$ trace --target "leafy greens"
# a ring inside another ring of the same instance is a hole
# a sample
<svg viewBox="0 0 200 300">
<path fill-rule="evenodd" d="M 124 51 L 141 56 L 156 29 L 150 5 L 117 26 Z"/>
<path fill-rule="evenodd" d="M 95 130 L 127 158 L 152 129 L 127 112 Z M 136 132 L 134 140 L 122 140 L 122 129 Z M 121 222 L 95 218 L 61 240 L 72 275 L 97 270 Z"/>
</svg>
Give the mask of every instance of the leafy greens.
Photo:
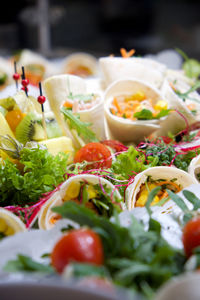
<svg viewBox="0 0 200 300">
<path fill-rule="evenodd" d="M 27 148 L 23 148 L 20 153 L 20 157 L 18 161 L 18 166 L 19 164 L 22 168 L 21 172 L 16 164 L 7 159 L 0 165 L 0 206 L 15 205 L 20 205 L 24 206 L 31 203 L 38 201 L 41 195 L 52 190 L 59 184 L 64 181 L 65 177 L 68 155 L 64 154 L 60 154 L 54 157 L 53 155 L 49 153 L 47 149 L 33 148 L 31 149 Z"/>
</svg>

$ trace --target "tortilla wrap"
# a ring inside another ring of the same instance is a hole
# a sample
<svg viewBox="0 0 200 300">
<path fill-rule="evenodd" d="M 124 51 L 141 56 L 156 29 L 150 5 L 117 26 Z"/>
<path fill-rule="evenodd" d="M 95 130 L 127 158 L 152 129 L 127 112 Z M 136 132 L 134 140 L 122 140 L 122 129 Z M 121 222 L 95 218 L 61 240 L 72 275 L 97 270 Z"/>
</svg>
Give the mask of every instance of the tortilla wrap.
<svg viewBox="0 0 200 300">
<path fill-rule="evenodd" d="M 121 198 L 121 197 L 118 190 L 114 187 L 114 185 L 107 180 L 98 176 L 92 175 L 83 174 L 81 175 L 77 175 L 72 177 L 64 182 L 60 187 L 60 189 L 55 192 L 52 196 L 45 204 L 39 212 L 38 223 L 40 229 L 49 229 L 53 227 L 54 225 L 51 221 L 52 217 L 56 216 L 57 214 L 51 211 L 53 207 L 62 205 L 65 202 L 62 200 L 65 195 L 68 188 L 72 182 L 81 182 L 86 181 L 92 185 L 99 184 L 105 185 L 114 190 L 115 195 L 117 198 Z"/>
<path fill-rule="evenodd" d="M 117 80 L 128 78 L 132 78 L 145 81 L 158 89 L 161 85 L 167 68 L 164 64 L 159 63 L 153 60 L 145 58 L 133 57 L 128 58 L 116 57 L 104 57 L 99 59 L 100 67 L 101 71 L 103 74 L 104 80 L 107 87 L 112 83 Z"/>
<path fill-rule="evenodd" d="M 53 75 L 53 74 L 57 74 L 59 70 L 58 69 L 56 66 L 44 57 L 41 55 L 37 53 L 27 49 L 24 49 L 21 53 L 18 63 L 18 68 L 21 68 L 23 65 L 25 68 L 25 72 L 26 70 L 26 66 L 31 65 L 40 65 L 44 70 L 44 78 L 46 78 Z"/>
<path fill-rule="evenodd" d="M 77 76 L 63 74 L 65 75 L 57 75 L 49 78 L 45 80 L 43 84 L 45 92 L 48 98 L 51 108 L 54 113 L 58 123 L 63 130 L 63 133 L 66 134 L 74 140 L 70 133 L 66 123 L 63 118 L 60 109 L 62 105 L 67 99 L 67 98 L 71 92 L 73 96 L 74 95 L 79 94 L 87 94 L 87 87 L 85 81 L 81 78 Z M 84 122 L 91 123 L 91 128 L 95 133 L 100 140 L 105 138 L 104 128 L 102 120 L 104 118 L 104 114 L 103 101 L 102 97 L 98 97 L 100 98 L 98 104 L 93 107 L 89 109 L 78 111 L 79 116 L 81 121 Z"/>
<path fill-rule="evenodd" d="M 157 133 L 158 136 L 163 135 L 167 135 L 169 131 L 173 134 L 175 134 L 186 128 L 188 123 L 188 126 L 196 122 L 200 117 L 200 97 L 198 93 L 194 92 L 190 93 L 190 97 L 196 99 L 196 101 L 188 100 L 184 101 L 178 96 L 170 85 L 171 80 L 166 79 L 162 86 L 161 91 L 166 101 L 168 101 L 170 108 L 176 110 L 169 115 L 161 124 L 161 129 Z M 190 85 L 181 79 L 177 79 L 175 87 L 182 93 L 184 93 L 192 87 Z M 194 103 L 196 112 L 195 114 L 192 113 L 187 106 L 187 105 Z M 187 119 L 187 124 L 185 123 Z M 176 112 L 179 111 L 180 113 Z M 184 116 L 186 119 L 185 121 Z"/>
<path fill-rule="evenodd" d="M 141 188 L 141 185 L 144 184 L 148 177 L 149 176 L 151 176 L 151 179 L 156 181 L 161 179 L 166 180 L 172 180 L 176 178 L 178 180 L 174 181 L 181 187 L 181 190 L 193 184 L 194 184 L 198 183 L 196 179 L 186 172 L 177 168 L 173 167 L 161 166 L 157 166 L 159 167 L 154 167 L 147 169 L 144 171 L 135 176 L 134 182 L 127 187 L 126 198 L 126 202 L 128 210 L 132 210 L 135 206 L 137 194 L 138 194 Z"/>
<path fill-rule="evenodd" d="M 67 56 L 64 60 L 62 64 L 63 65 L 62 69 L 62 73 L 73 74 L 85 78 L 98 75 L 98 61 L 95 56 L 92 55 L 87 53 L 81 52 L 77 52 L 79 53 L 74 53 L 70 55 Z M 91 74 L 76 74 L 76 67 L 77 69 L 80 67 L 84 69 L 90 73 Z"/>
<path fill-rule="evenodd" d="M 199 174 L 200 174 L 200 155 L 197 156 L 191 160 L 190 164 L 188 168 L 188 173 L 200 183 L 200 177 L 196 176 Z"/>
<path fill-rule="evenodd" d="M 132 79 L 123 79 L 115 82 L 108 87 L 105 93 L 104 98 L 105 117 L 107 124 L 107 129 L 106 133 L 110 136 L 107 136 L 108 140 L 109 138 L 116 139 L 122 142 L 133 142 L 138 143 L 158 129 L 160 129 L 160 125 L 161 119 L 147 120 L 138 120 L 134 121 L 115 116 L 110 111 L 110 106 L 112 101 L 115 96 L 124 95 L 131 95 L 143 90 L 147 98 L 151 98 L 154 105 L 158 100 L 164 99 L 159 91 L 143 81 Z"/>
<path fill-rule="evenodd" d="M 14 234 L 20 232 L 26 231 L 26 229 L 25 225 L 20 219 L 20 218 L 13 213 L 6 209 L 2 208 L 0 208 L 0 222 L 5 221 L 7 227 L 12 229 L 12 234 Z M 0 232 L 2 231 L 3 227 L 1 228 L 0 226 Z"/>
</svg>

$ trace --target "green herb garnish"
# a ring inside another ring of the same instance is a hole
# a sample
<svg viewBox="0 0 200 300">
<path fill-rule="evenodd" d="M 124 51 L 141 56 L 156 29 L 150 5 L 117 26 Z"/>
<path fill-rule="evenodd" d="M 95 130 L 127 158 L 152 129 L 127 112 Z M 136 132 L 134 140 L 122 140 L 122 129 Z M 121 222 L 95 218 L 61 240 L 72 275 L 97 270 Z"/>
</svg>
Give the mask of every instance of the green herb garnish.
<svg viewBox="0 0 200 300">
<path fill-rule="evenodd" d="M 28 256 L 18 254 L 16 260 L 12 260 L 8 261 L 6 265 L 4 267 L 4 271 L 9 272 L 20 272 L 18 271 L 25 272 L 35 272 L 46 273 L 50 274 L 55 272 L 54 271 L 53 268 L 49 265 L 44 265 L 46 264 L 39 263 L 33 260 Z"/>
<path fill-rule="evenodd" d="M 200 62 L 195 59 L 191 59 L 180 49 L 176 49 L 176 50 L 184 59 L 185 60 L 183 64 L 183 70 L 184 70 L 187 77 L 192 78 L 198 78 L 200 74 Z"/>
<path fill-rule="evenodd" d="M 69 121 L 69 125 L 71 129 L 75 129 L 77 132 L 79 136 L 83 138 L 85 142 L 89 143 L 90 142 L 97 142 L 99 141 L 96 137 L 95 133 L 90 129 L 89 130 L 90 123 L 87 123 L 80 121 L 81 120 L 70 111 L 63 107 L 62 106 L 61 111 L 65 118 L 65 119 Z"/>
</svg>

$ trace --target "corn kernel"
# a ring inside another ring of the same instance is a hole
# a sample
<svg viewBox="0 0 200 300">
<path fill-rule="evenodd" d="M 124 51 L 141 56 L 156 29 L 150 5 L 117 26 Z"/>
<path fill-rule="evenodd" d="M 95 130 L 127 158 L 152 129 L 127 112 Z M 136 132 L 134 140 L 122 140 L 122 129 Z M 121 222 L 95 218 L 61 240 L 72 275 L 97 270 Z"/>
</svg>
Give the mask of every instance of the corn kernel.
<svg viewBox="0 0 200 300">
<path fill-rule="evenodd" d="M 75 182 L 73 181 L 68 187 L 66 191 L 65 195 L 63 199 L 63 201 L 67 201 L 72 199 L 78 197 L 78 196 L 80 192 L 80 182 Z"/>
<path fill-rule="evenodd" d="M 10 226 L 8 226 L 8 227 L 4 233 L 6 236 L 10 236 L 15 234 L 15 233 L 14 229 Z"/>
<path fill-rule="evenodd" d="M 153 200 L 151 204 L 152 205 L 156 205 L 160 200 L 160 198 L 156 195 Z"/>
<path fill-rule="evenodd" d="M 97 195 L 97 194 L 93 186 L 91 185 L 90 184 L 87 188 L 88 195 L 88 199 L 92 199 L 96 197 Z"/>
<path fill-rule="evenodd" d="M 6 222 L 3 218 L 0 218 L 0 232 L 4 233 L 7 229 L 8 227 L 7 223 Z"/>
<path fill-rule="evenodd" d="M 141 207 L 145 206 L 148 196 L 148 191 L 146 190 L 142 192 L 138 198 L 136 202 L 136 207 Z"/>
<path fill-rule="evenodd" d="M 139 91 L 137 93 L 127 96 L 126 97 L 125 101 L 128 102 L 129 101 L 136 100 L 141 101 L 145 99 L 146 97 L 144 93 L 145 92 Z"/>
<path fill-rule="evenodd" d="M 163 100 L 159 100 L 154 107 L 155 110 L 163 110 L 168 108 L 168 103 L 167 102 Z"/>
</svg>

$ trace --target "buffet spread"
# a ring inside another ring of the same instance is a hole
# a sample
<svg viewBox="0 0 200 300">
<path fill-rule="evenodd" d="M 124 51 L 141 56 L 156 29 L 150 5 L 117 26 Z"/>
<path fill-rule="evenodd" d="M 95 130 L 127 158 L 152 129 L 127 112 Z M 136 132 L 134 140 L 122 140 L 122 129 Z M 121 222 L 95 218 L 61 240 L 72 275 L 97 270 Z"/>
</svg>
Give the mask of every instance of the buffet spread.
<svg viewBox="0 0 200 300">
<path fill-rule="evenodd" d="M 200 219 L 198 215 L 200 207 L 200 98 L 199 91 L 200 62 L 189 58 L 179 50 L 184 57 L 184 61 L 180 70 L 172 70 L 164 64 L 152 59 L 137 56 L 134 50 L 128 51 L 121 49 L 121 55 L 117 57 L 112 55 L 98 59 L 87 53 L 75 53 L 56 63 L 28 50 L 24 50 L 16 56 L 0 60 L 0 246 L 0 272 L 40 274 L 60 277 L 65 280 L 75 276 L 89 286 L 94 284 L 112 294 L 116 285 L 130 291 L 132 296 L 139 295 L 144 299 L 152 299 L 165 283 L 180 275 L 196 272 L 200 266 Z"/>
</svg>

